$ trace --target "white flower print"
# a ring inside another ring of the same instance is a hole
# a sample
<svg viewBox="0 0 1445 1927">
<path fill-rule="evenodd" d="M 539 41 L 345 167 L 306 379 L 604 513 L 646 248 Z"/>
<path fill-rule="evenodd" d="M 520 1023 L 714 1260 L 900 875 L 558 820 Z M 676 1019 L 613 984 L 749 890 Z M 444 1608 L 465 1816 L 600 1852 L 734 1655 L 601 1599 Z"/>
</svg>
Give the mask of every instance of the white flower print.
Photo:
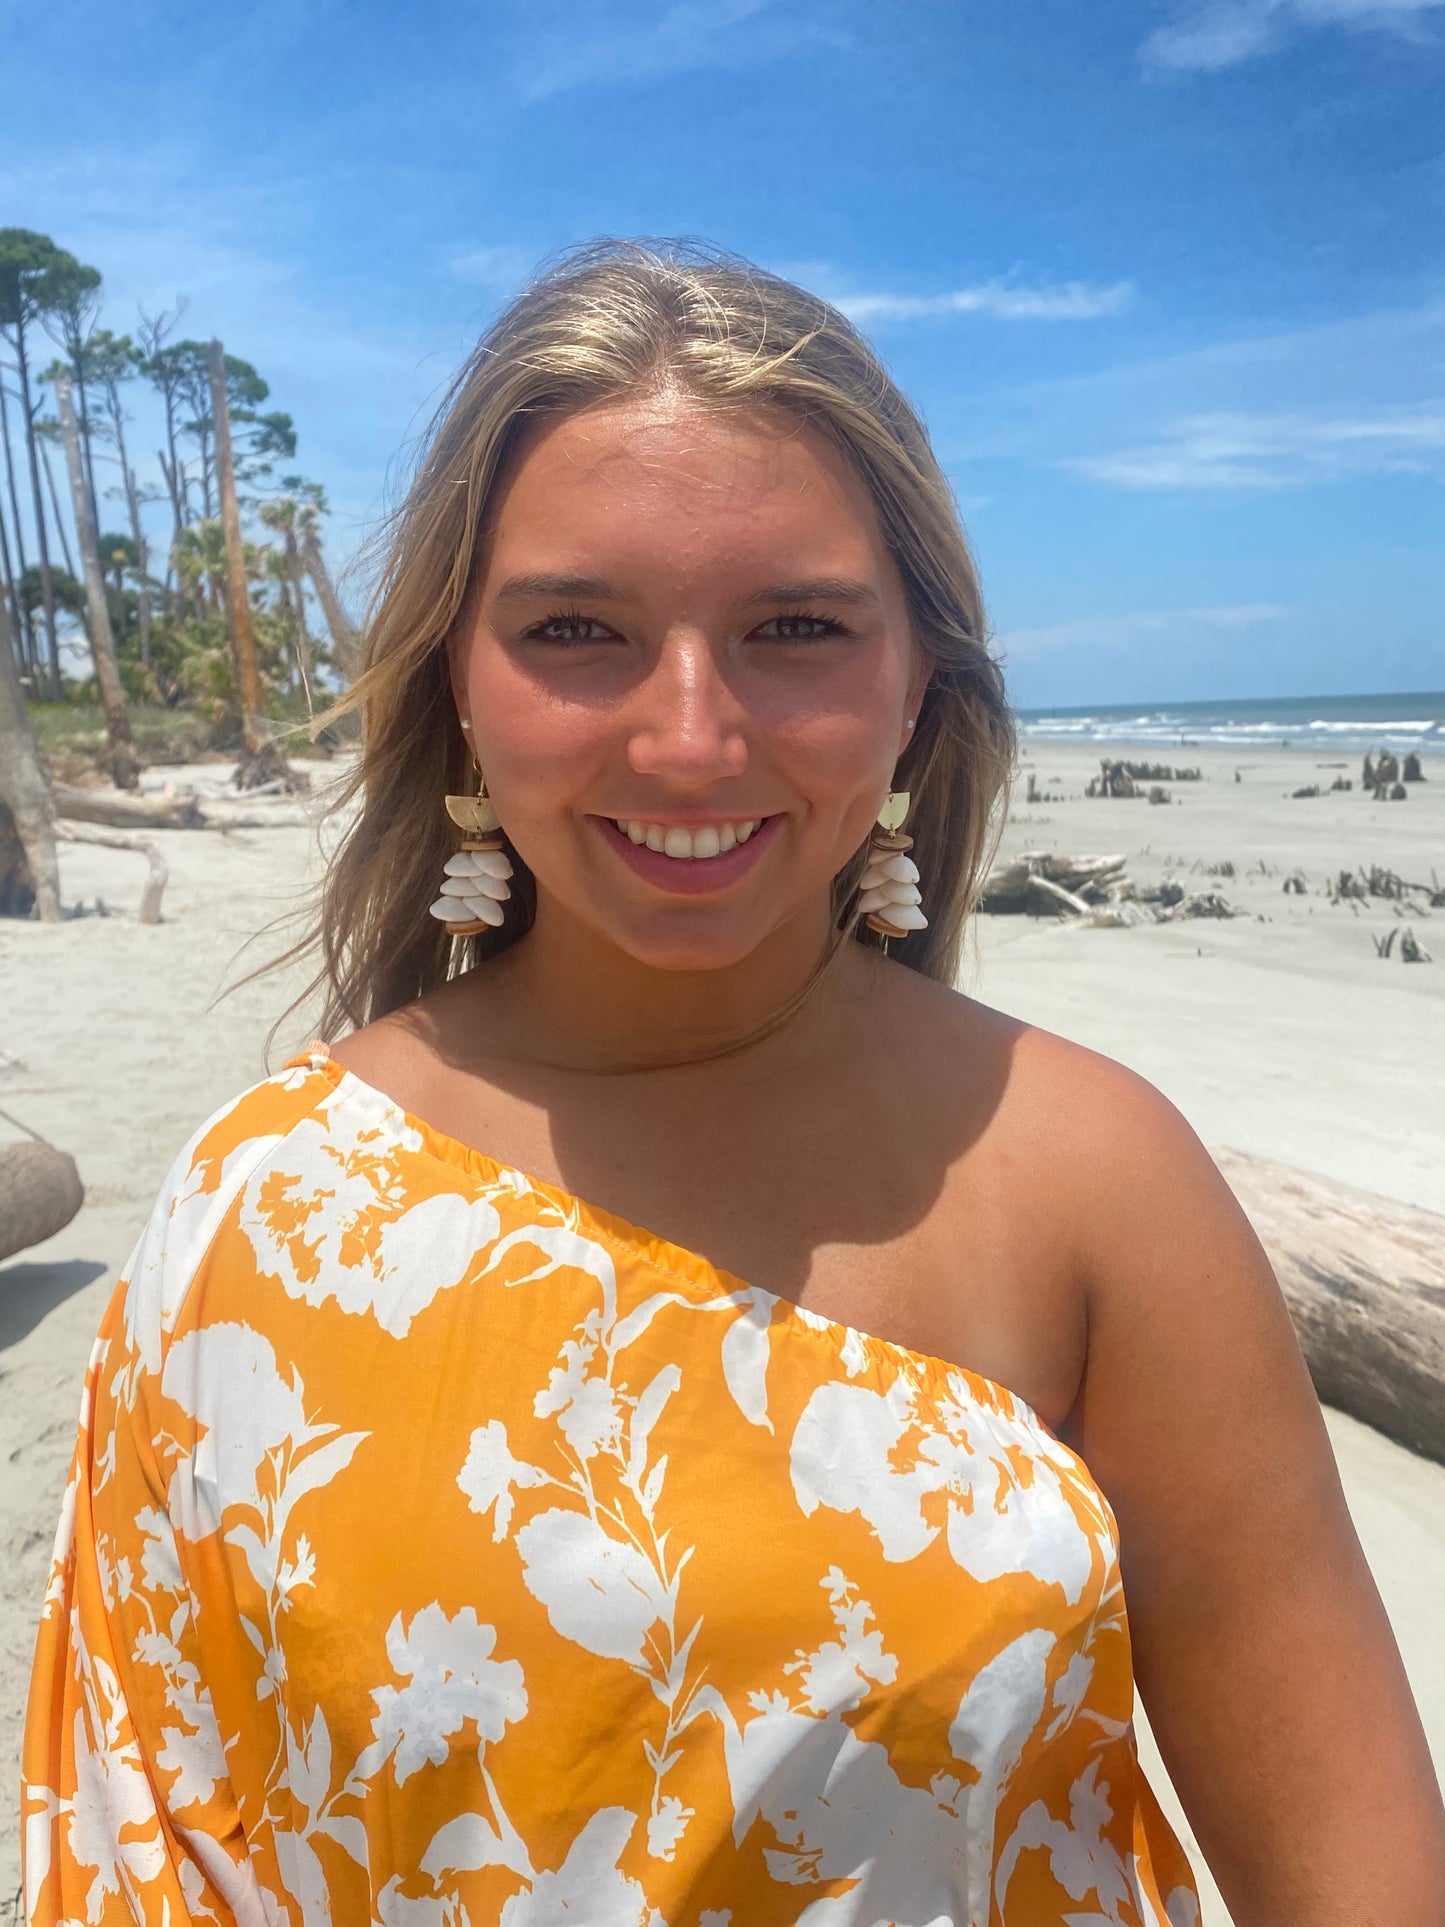
<svg viewBox="0 0 1445 1927">
<path fill-rule="evenodd" d="M 314 1306 L 334 1302 L 346 1313 L 372 1316 L 391 1336 L 404 1339 L 414 1319 L 443 1291 L 453 1288 L 471 1272 L 479 1252 L 497 1241 L 501 1221 L 490 1199 L 460 1190 L 440 1190 L 417 1201 L 397 1158 L 420 1149 L 421 1137 L 396 1108 L 375 1093 L 343 1083 L 330 1101 L 296 1126 L 249 1178 L 242 1194 L 240 1221 L 261 1275 L 276 1277 L 289 1295 Z"/>
<path fill-rule="evenodd" d="M 371 1779 L 385 1760 L 392 1757 L 397 1784 L 402 1785 L 425 1764 L 441 1766 L 450 1754 L 449 1742 L 472 1720 L 480 1743 L 499 1741 L 507 1725 L 525 1717 L 528 1703 L 521 1664 L 515 1660 L 494 1661 L 496 1629 L 479 1622 L 474 1608 L 465 1607 L 451 1620 L 435 1602 L 417 1612 L 408 1628 L 399 1613 L 388 1628 L 385 1647 L 394 1672 L 410 1682 L 399 1689 L 384 1685 L 372 1690 L 377 1709 L 372 1723 L 373 1741 L 358 1758 L 353 1779 Z"/>
<path fill-rule="evenodd" d="M 676 1848 L 684 1833 L 688 1822 L 694 1815 L 694 1810 L 683 1806 L 682 1802 L 674 1796 L 664 1796 L 659 1800 L 657 1812 L 649 1818 L 647 1829 L 648 1852 L 652 1857 L 670 1861 L 674 1859 Z"/>
<path fill-rule="evenodd" d="M 824 1642 L 815 1652 L 801 1655 L 783 1668 L 785 1674 L 801 1673 L 804 1705 L 815 1714 L 851 1711 L 860 1706 L 869 1689 L 869 1682 L 890 1683 L 897 1677 L 897 1658 L 884 1652 L 881 1631 L 866 1629 L 873 1608 L 856 1597 L 856 1589 L 835 1566 L 821 1583 L 827 1591 L 841 1640 Z"/>
<path fill-rule="evenodd" d="M 594 1813 L 572 1843 L 562 1866 L 555 1872 L 541 1872 L 530 1890 L 513 1896 L 502 1909 L 499 1927 L 571 1927 L 585 1920 L 587 1927 L 666 1927 L 666 1923 L 649 1906 L 642 1886 L 621 1872 L 616 1864 L 636 1825 L 635 1816 L 624 1809 L 610 1808 Z"/>
<path fill-rule="evenodd" d="M 588 1515 L 555 1507 L 538 1515 L 517 1531 L 515 1542 L 522 1559 L 524 1581 L 529 1591 L 543 1604 L 554 1630 L 596 1655 L 624 1660 L 638 1669 L 645 1665 L 644 1644 L 653 1625 L 669 1610 L 669 1603 L 653 1564 L 632 1545 L 612 1537 Z"/>
<path fill-rule="evenodd" d="M 981 1583 L 1018 1571 L 1059 1585 L 1070 1604 L 1077 1603 L 1093 1571 L 1094 1545 L 1063 1495 L 1060 1468 L 1068 1463 L 1063 1453 L 1006 1411 L 996 1411 L 973 1400 L 961 1375 L 949 1376 L 950 1396 L 922 1417 L 917 1386 L 901 1369 L 887 1393 L 833 1381 L 813 1392 L 793 1435 L 791 1462 L 794 1493 L 806 1516 L 822 1505 L 841 1512 L 859 1512 L 872 1528 L 888 1561 L 916 1558 L 937 1536 L 938 1528 L 924 1512 L 923 1501 L 935 1492 L 946 1495 L 947 1544 L 956 1563 Z"/>
<path fill-rule="evenodd" d="M 135 1746 L 120 1739 L 119 1689 L 109 1668 L 96 1658 L 91 1664 L 113 1711 L 99 1745 L 93 1745 L 84 1715 L 77 1713 L 74 1722 L 75 1792 L 59 1806 L 67 1817 L 67 1846 L 77 1865 L 96 1870 L 87 1895 L 87 1921 L 98 1922 L 105 1916 L 107 1898 L 154 1879 L 165 1862 L 151 1787 Z M 122 1829 L 136 1829 L 129 1840 L 121 1840 Z"/>
<path fill-rule="evenodd" d="M 534 1465 L 516 1459 L 510 1449 L 506 1428 L 501 1420 L 494 1419 L 472 1432 L 468 1454 L 456 1482 L 469 1499 L 472 1510 L 484 1516 L 494 1508 L 493 1543 L 502 1543 L 509 1533 L 514 1507 L 513 1488 L 532 1488 L 549 1483 L 549 1475 Z"/>
</svg>

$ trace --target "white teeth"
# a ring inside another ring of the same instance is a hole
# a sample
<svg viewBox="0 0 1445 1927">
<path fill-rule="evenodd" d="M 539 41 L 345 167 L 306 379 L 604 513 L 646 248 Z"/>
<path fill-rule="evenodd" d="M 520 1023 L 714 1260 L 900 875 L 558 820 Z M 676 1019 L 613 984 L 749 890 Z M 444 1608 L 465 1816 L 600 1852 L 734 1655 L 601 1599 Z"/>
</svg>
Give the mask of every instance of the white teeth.
<svg viewBox="0 0 1445 1927">
<path fill-rule="evenodd" d="M 635 845 L 641 845 L 676 860 L 708 860 L 726 852 L 745 842 L 756 832 L 762 819 L 755 819 L 737 824 L 702 825 L 695 829 L 646 822 L 638 819 L 612 819 L 617 829 Z"/>
</svg>

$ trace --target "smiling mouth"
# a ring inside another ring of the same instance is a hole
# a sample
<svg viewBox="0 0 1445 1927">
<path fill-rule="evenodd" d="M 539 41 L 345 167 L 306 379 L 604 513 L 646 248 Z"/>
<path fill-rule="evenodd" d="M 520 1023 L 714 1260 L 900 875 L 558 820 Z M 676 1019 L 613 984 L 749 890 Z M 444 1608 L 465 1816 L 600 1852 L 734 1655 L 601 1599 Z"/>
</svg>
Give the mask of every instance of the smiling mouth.
<svg viewBox="0 0 1445 1927">
<path fill-rule="evenodd" d="M 765 819 L 758 818 L 735 823 L 723 822 L 686 827 L 636 819 L 608 819 L 635 847 L 642 847 L 676 861 L 711 861 L 747 842 Z"/>
<path fill-rule="evenodd" d="M 722 890 L 749 872 L 761 858 L 787 819 L 785 812 L 750 819 L 679 824 L 640 819 L 595 816 L 591 819 L 605 841 L 627 868 L 654 887 L 674 895 L 700 895 Z"/>
</svg>

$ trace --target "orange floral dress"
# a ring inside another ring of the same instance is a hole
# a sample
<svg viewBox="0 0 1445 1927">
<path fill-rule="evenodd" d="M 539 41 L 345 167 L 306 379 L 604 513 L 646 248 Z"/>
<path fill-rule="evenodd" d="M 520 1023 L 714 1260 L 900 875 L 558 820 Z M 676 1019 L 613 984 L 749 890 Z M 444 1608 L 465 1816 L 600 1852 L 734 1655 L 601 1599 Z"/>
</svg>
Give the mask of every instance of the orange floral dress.
<svg viewBox="0 0 1445 1927">
<path fill-rule="evenodd" d="M 1114 1520 L 1087 1470 L 1016 1396 L 969 1372 L 825 1320 L 432 1131 L 316 1051 L 246 1094 L 201 1130 L 176 1164 L 99 1332 L 42 1624 L 24 1744 L 25 1903 L 29 1922 L 441 1927 L 1196 1927 L 1198 1907 L 1184 1857 L 1140 1773 L 1132 1734 L 1133 1686 Z"/>
</svg>

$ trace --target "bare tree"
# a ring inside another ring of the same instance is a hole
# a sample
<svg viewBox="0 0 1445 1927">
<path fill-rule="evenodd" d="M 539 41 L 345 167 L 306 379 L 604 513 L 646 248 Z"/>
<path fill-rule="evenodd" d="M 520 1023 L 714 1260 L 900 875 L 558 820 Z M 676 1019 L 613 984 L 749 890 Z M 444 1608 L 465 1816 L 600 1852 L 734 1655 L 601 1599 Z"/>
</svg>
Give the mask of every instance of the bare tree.
<svg viewBox="0 0 1445 1927">
<path fill-rule="evenodd" d="M 138 788 L 139 772 L 116 656 L 92 506 L 68 375 L 62 371 L 56 375 L 55 387 L 87 595 L 91 649 L 107 725 L 110 771 L 117 788 Z"/>
<path fill-rule="evenodd" d="M 228 619 L 241 710 L 244 753 L 235 777 L 239 788 L 249 788 L 280 779 L 295 784 L 288 766 L 274 740 L 265 713 L 265 701 L 256 652 L 236 485 L 227 384 L 227 365 L 221 341 L 212 338 L 208 348 L 215 468 L 225 542 Z"/>
</svg>

